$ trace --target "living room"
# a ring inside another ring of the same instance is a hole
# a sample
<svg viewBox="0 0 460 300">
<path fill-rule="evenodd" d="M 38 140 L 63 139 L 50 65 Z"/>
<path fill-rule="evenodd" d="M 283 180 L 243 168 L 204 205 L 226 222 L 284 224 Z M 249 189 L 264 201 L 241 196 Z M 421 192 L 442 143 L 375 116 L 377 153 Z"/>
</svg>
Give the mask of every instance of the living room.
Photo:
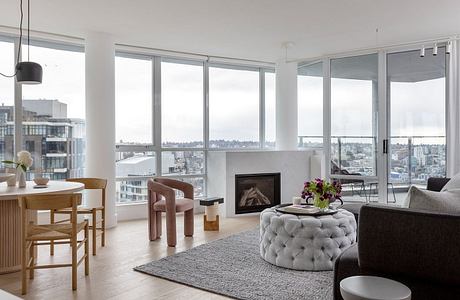
<svg viewBox="0 0 460 300">
<path fill-rule="evenodd" d="M 261 1 L 101 1 L 3 0 L 0 5 L 0 273 L 0 299 L 229 299 L 456 299 L 460 293 L 460 237 L 457 228 L 460 223 L 460 43 L 459 2 L 452 0 L 435 1 Z"/>
</svg>

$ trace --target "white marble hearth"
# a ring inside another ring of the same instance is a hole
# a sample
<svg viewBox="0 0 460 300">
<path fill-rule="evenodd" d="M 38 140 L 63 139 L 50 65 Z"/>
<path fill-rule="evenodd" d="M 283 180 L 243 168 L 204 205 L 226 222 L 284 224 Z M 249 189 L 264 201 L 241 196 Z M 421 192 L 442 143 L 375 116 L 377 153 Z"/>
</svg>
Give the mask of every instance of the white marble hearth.
<svg viewBox="0 0 460 300">
<path fill-rule="evenodd" d="M 232 217 L 238 216 L 235 213 L 235 174 L 242 174 L 269 173 L 281 173 L 281 203 L 288 203 L 292 201 L 292 197 L 300 194 L 304 181 L 311 179 L 311 160 L 314 155 L 314 150 L 306 150 L 302 151 L 247 151 L 225 152 L 212 151 L 208 152 L 208 159 L 207 164 L 208 172 L 207 189 L 208 195 L 224 197 L 225 201 L 221 208 L 223 216 Z"/>
</svg>

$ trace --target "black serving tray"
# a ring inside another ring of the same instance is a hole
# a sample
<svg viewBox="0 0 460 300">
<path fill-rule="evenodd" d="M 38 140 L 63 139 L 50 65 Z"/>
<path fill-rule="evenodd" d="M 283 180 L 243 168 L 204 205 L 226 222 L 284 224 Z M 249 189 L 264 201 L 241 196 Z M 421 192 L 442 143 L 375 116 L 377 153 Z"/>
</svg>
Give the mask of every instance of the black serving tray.
<svg viewBox="0 0 460 300">
<path fill-rule="evenodd" d="M 327 208 L 329 209 L 325 211 L 319 211 L 314 213 L 304 212 L 297 212 L 285 211 L 284 208 L 293 204 L 289 203 L 286 203 L 288 204 L 282 204 L 275 206 L 275 211 L 280 212 L 278 213 L 297 215 L 311 216 L 315 216 L 332 215 L 338 212 L 338 209 Z M 312 204 L 302 203 L 300 204 L 303 205 L 313 206 Z"/>
</svg>

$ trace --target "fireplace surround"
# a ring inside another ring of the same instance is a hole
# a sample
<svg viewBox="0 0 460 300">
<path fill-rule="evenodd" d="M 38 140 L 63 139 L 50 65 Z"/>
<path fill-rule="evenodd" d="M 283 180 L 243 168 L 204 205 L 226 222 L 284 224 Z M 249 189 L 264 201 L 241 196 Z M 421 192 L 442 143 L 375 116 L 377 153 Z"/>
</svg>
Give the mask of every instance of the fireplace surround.
<svg viewBox="0 0 460 300">
<path fill-rule="evenodd" d="M 280 204 L 281 193 L 280 189 L 281 177 L 281 173 L 257 173 L 253 174 L 235 174 L 235 214 L 242 214 L 247 213 L 260 212 L 266 208 Z"/>
</svg>

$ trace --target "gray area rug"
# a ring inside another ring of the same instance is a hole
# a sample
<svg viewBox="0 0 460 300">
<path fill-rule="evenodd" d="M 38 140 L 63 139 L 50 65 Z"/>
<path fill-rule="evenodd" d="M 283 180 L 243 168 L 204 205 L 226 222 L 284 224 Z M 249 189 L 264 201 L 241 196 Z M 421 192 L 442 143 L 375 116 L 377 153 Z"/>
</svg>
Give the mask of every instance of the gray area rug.
<svg viewBox="0 0 460 300">
<path fill-rule="evenodd" d="M 332 291 L 333 275 L 332 271 L 320 272 L 297 271 L 278 267 L 265 262 L 259 255 L 259 230 L 256 229 L 211 242 L 171 256 L 136 267 L 134 270 L 190 286 L 237 299 L 332 299 Z"/>
</svg>

